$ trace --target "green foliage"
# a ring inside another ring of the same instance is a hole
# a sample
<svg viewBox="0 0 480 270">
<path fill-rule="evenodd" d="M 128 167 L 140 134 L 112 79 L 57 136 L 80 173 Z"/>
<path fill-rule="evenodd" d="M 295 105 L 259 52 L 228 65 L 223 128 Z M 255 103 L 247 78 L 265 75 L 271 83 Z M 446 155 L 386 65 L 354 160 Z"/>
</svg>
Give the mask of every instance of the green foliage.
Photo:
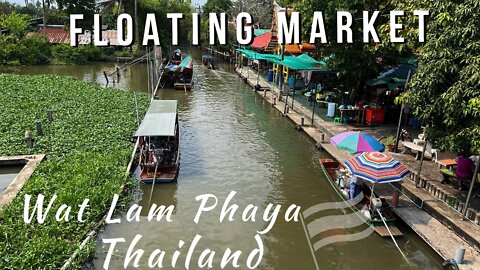
<svg viewBox="0 0 480 270">
<path fill-rule="evenodd" d="M 386 146 L 390 146 L 395 144 L 395 137 L 393 136 L 388 136 L 385 140 L 384 146 L 385 145 Z"/>
<path fill-rule="evenodd" d="M 22 37 L 23 37 L 28 27 L 27 23 L 28 21 L 28 16 L 23 14 L 19 14 L 15 12 L 7 14 L 0 14 L 0 29 L 6 30 L 8 31 L 8 35 L 12 40 L 13 41 L 17 41 Z"/>
<path fill-rule="evenodd" d="M 19 14 L 14 12 L 9 14 L 0 14 L 0 29 L 4 29 L 9 32 L 6 34 L 0 35 L 0 65 L 40 64 L 47 62 L 50 52 L 48 41 L 46 38 L 35 34 L 27 36 L 26 33 L 28 27 L 27 23 L 28 17 L 27 15 Z"/>
<path fill-rule="evenodd" d="M 52 46 L 52 58 L 55 63 L 70 64 L 84 64 L 93 61 L 102 61 L 105 57 L 101 48 L 91 45 L 81 45 L 77 47 L 73 47 L 68 44 L 59 44 Z"/>
<path fill-rule="evenodd" d="M 351 103 L 360 95 L 364 88 L 366 80 L 375 77 L 384 66 L 396 63 L 396 58 L 401 55 L 408 54 L 409 50 L 406 48 L 399 49 L 390 44 L 389 38 L 382 37 L 382 31 L 378 30 L 381 41 L 387 41 L 381 44 L 377 44 L 372 41 L 368 44 L 363 43 L 363 27 L 362 23 L 363 11 L 370 11 L 377 10 L 385 12 L 391 10 L 395 10 L 395 8 L 389 4 L 389 0 L 373 1 L 353 0 L 349 1 L 337 0 L 338 1 L 315 0 L 295 1 L 283 1 L 286 2 L 294 2 L 288 5 L 301 13 L 303 40 L 309 41 L 312 21 L 314 11 L 323 11 L 326 34 L 329 44 L 322 44 L 317 40 L 317 47 L 321 49 L 323 56 L 335 55 L 328 60 L 329 69 L 339 70 L 339 84 L 343 86 L 343 91 L 348 91 Z M 350 44 L 345 42 L 341 43 L 337 43 L 337 22 L 336 11 L 347 11 L 351 13 L 353 18 L 352 28 L 353 38 L 353 43 Z M 378 16 L 376 22 L 376 28 L 379 29 L 388 24 L 388 18 Z"/>
<path fill-rule="evenodd" d="M 405 97 L 406 102 L 415 108 L 414 114 L 426 123 L 430 123 L 430 127 L 427 131 L 427 136 L 437 147 L 454 151 L 463 150 L 480 151 L 480 115 L 479 111 L 480 83 L 480 58 L 478 53 L 480 49 L 480 21 L 478 15 L 480 11 L 480 3 L 475 0 L 468 0 L 460 2 L 441 1 L 427 1 L 432 14 L 427 29 L 426 44 L 420 49 L 419 67 L 412 80 L 410 90 Z"/>
<path fill-rule="evenodd" d="M 190 1 L 164 0 L 137 0 L 138 8 L 138 20 L 136 20 L 139 30 L 139 36 L 136 41 L 141 44 L 145 26 L 146 13 L 154 13 L 156 17 L 160 40 L 165 49 L 165 44 L 171 44 L 171 20 L 166 17 L 168 13 L 184 13 L 184 19 L 180 21 L 178 33 L 179 33 L 179 43 L 186 42 L 192 29 L 191 22 L 191 14 L 193 11 Z M 129 1 L 125 3 L 125 7 L 128 13 L 134 16 L 134 1 Z"/>
<path fill-rule="evenodd" d="M 132 148 L 131 137 L 137 126 L 133 93 L 116 89 L 102 87 L 78 81 L 72 78 L 55 76 L 23 76 L 2 74 L 0 78 L 0 118 L 0 155 L 24 155 L 42 153 L 47 154 L 47 159 L 42 162 L 16 198 L 3 209 L 0 218 L 0 269 L 59 269 L 70 255 L 77 249 L 79 244 L 108 208 L 113 195 L 120 192 L 126 167 Z M 59 196 L 52 209 L 56 209 L 64 203 L 72 206 L 72 215 L 78 214 L 78 205 L 86 198 L 90 199 L 90 206 L 84 216 L 86 223 L 77 222 L 75 215 L 69 222 L 57 222 L 51 212 L 43 225 L 34 222 L 30 226 L 23 223 L 24 194 L 31 194 L 34 202 L 38 194 L 44 194 L 47 200 L 46 205 L 53 194 Z M 35 130 L 34 120 L 42 121 L 45 136 L 35 136 L 35 147 L 31 149 L 25 147 L 22 136 L 26 130 Z M 145 111 L 149 99 L 144 95 L 140 95 L 141 112 Z M 55 119 L 51 124 L 47 120 L 46 109 L 53 109 Z M 83 254 L 80 258 L 85 259 L 88 254 Z"/>
<path fill-rule="evenodd" d="M 205 18 L 208 18 L 210 12 L 211 13 L 223 13 L 221 12 L 229 13 L 233 5 L 232 6 L 232 1 L 228 0 L 208 0 L 203 7 L 203 14 Z"/>
<path fill-rule="evenodd" d="M 85 29 L 91 29 L 93 22 L 93 17 L 96 11 L 95 0 L 56 0 L 59 9 L 62 10 L 68 14 L 84 14 L 84 19 L 78 22 L 78 27 L 81 27 Z"/>
</svg>

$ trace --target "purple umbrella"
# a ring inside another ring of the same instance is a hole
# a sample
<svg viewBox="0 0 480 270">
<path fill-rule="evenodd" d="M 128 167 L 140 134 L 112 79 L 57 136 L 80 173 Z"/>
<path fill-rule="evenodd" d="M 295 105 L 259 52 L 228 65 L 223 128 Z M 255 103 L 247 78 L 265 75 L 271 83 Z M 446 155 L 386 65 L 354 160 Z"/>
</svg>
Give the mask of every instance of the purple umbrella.
<svg viewBox="0 0 480 270">
<path fill-rule="evenodd" d="M 384 152 L 384 146 L 373 137 L 369 135 L 364 133 L 351 131 L 347 131 L 336 135 L 330 139 L 330 142 L 338 148 L 347 151 L 351 153 L 368 152 Z"/>
</svg>

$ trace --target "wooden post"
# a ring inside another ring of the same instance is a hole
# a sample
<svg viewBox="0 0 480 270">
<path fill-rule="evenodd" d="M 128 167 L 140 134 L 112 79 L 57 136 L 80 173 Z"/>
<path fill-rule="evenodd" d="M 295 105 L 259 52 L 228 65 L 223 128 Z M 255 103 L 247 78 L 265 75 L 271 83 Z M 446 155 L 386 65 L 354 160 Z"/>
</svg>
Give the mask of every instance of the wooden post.
<svg viewBox="0 0 480 270">
<path fill-rule="evenodd" d="M 34 142 L 32 132 L 27 130 L 25 133 L 25 142 L 27 147 L 29 148 L 33 148 Z"/>
<path fill-rule="evenodd" d="M 296 83 L 297 75 L 297 71 L 295 71 L 294 79 L 293 90 L 292 100 L 292 104 L 291 108 L 293 109 L 294 108 L 295 94 Z"/>
<path fill-rule="evenodd" d="M 314 125 L 315 108 L 316 106 L 316 95 L 317 87 L 315 87 L 313 99 L 313 107 L 311 120 L 311 124 Z"/>
<path fill-rule="evenodd" d="M 426 139 L 425 140 L 422 151 L 419 165 L 418 166 L 417 172 L 415 180 L 415 187 L 418 188 L 418 184 L 420 179 L 421 171 L 424 159 L 424 157 L 427 146 L 428 143 Z"/>
<path fill-rule="evenodd" d="M 37 134 L 38 136 L 42 136 L 44 135 L 42 126 L 40 121 L 36 120 L 38 121 L 35 121 L 35 125 Z"/>
<path fill-rule="evenodd" d="M 52 122 L 54 119 L 53 115 L 53 111 L 51 110 L 47 110 L 47 118 L 49 122 Z"/>
<path fill-rule="evenodd" d="M 109 82 L 109 81 L 107 73 L 104 71 L 103 72 L 104 76 L 106 80 L 106 83 L 108 86 Z"/>
<path fill-rule="evenodd" d="M 400 113 L 399 120 L 397 128 L 396 139 L 394 149 L 394 153 L 396 153 L 398 149 L 399 139 L 401 130 L 404 107 L 404 104 L 402 104 Z M 407 88 L 411 73 L 411 70 L 409 70 L 406 81 L 404 87 L 404 93 L 407 89 Z"/>
</svg>

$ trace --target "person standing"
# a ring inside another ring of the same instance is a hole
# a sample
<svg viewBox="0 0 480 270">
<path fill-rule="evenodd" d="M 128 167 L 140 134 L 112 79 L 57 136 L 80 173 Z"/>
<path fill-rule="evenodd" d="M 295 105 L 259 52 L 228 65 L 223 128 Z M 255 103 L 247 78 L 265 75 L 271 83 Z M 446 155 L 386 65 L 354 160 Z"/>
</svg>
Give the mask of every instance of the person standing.
<svg viewBox="0 0 480 270">
<path fill-rule="evenodd" d="M 457 167 L 455 173 L 459 182 L 459 189 L 461 190 L 465 190 L 466 188 L 466 183 L 472 179 L 475 168 L 475 164 L 474 163 L 465 153 L 466 152 L 462 152 L 456 159 L 457 163 Z"/>
</svg>

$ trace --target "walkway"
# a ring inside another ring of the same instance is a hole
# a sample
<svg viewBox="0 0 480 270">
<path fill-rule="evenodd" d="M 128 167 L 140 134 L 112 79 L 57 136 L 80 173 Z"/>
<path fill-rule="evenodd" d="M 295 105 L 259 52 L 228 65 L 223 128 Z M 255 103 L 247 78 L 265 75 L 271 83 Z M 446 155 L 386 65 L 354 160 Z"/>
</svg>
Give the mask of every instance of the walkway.
<svg viewBox="0 0 480 270">
<path fill-rule="evenodd" d="M 464 207 L 464 194 L 448 185 L 441 184 L 441 175 L 436 164 L 430 161 L 425 161 L 422 168 L 420 188 L 415 187 L 413 179 L 417 171 L 417 162 L 413 156 L 398 154 L 393 154 L 412 171 L 410 181 L 403 181 L 402 186 L 402 192 L 409 197 L 401 196 L 399 207 L 395 209 L 396 214 L 432 247 L 441 256 L 445 259 L 453 259 L 456 247 L 462 247 L 466 249 L 465 257 L 467 264 L 461 265 L 461 269 L 480 269 L 480 199 L 476 199 L 472 205 L 477 209 L 469 208 L 468 212 L 472 221 L 462 221 L 459 211 Z M 264 77 L 260 75 L 258 82 L 261 90 L 257 92 L 263 96 L 270 103 L 303 130 L 316 142 L 318 147 L 325 149 L 330 155 L 342 162 L 349 158 L 351 154 L 340 150 L 327 143 L 332 135 L 349 130 L 360 130 L 370 134 L 377 138 L 395 134 L 396 130 L 394 126 L 371 127 L 367 126 L 355 127 L 325 120 L 315 115 L 312 125 L 312 109 L 297 100 L 292 104 L 292 98 L 287 99 L 287 107 L 282 97 L 279 102 L 278 97 L 279 90 L 277 86 L 273 87 L 273 83 L 267 81 Z M 236 72 L 253 88 L 257 83 L 257 72 L 248 67 L 244 67 L 241 69 L 237 68 Z M 393 189 L 379 190 L 380 195 L 388 198 L 392 193 Z"/>
</svg>

